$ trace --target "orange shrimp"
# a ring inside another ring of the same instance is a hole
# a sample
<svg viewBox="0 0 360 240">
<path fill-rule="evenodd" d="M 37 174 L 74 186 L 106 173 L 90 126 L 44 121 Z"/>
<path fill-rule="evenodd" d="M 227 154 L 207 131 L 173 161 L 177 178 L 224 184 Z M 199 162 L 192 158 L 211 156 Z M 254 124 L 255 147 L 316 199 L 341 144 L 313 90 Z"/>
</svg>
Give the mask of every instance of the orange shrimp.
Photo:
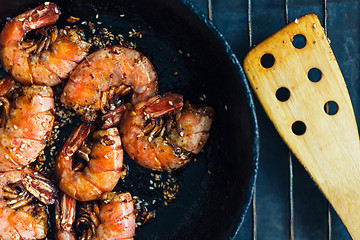
<svg viewBox="0 0 360 240">
<path fill-rule="evenodd" d="M 133 91 L 132 99 L 132 103 L 136 103 L 140 101 L 156 95 L 158 90 L 157 75 L 153 66 L 149 60 L 142 54 L 136 50 L 119 46 L 111 46 L 99 50 L 91 54 L 76 67 L 65 87 L 61 97 L 61 101 L 65 106 L 73 108 L 78 114 L 85 115 L 89 120 L 93 120 L 96 116 L 95 112 L 100 110 L 104 111 L 114 97 L 114 95 L 124 95 L 131 90 Z"/>
<path fill-rule="evenodd" d="M 0 97 L 4 107 L 0 129 L 0 171 L 6 171 L 21 168 L 36 160 L 38 156 L 45 147 L 47 140 L 50 136 L 54 121 L 54 101 L 51 87 L 34 85 L 16 89 L 22 92 L 19 97 L 16 93 L 13 101 L 9 102 L 6 97 Z M 12 80 L 9 78 L 4 78 L 0 86 L 5 86 L 11 84 Z"/>
<path fill-rule="evenodd" d="M 65 195 L 59 201 L 56 205 L 56 224 L 57 228 L 56 239 L 67 240 L 83 239 L 94 240 L 106 239 L 113 240 L 131 240 L 135 234 L 135 221 L 134 206 L 131 194 L 127 192 L 125 193 L 106 192 L 100 197 L 101 203 L 100 207 L 94 202 L 84 202 L 79 211 L 76 215 L 76 204 L 73 199 Z"/>
<path fill-rule="evenodd" d="M 190 161 L 193 154 L 198 154 L 207 141 L 214 113 L 213 109 L 209 107 L 199 106 L 188 104 L 183 105 L 183 100 L 182 96 L 177 94 L 167 93 L 155 96 L 145 101 L 140 102 L 132 107 L 130 104 L 126 105 L 126 110 L 120 124 L 120 132 L 124 148 L 131 158 L 144 167 L 154 170 L 161 171 L 171 171 L 180 168 Z M 110 113 L 105 115 L 105 119 L 113 115 Z"/>
<path fill-rule="evenodd" d="M 81 170 L 77 167 L 73 167 L 73 159 L 75 153 L 83 143 L 91 129 L 91 125 L 88 123 L 82 123 L 79 127 L 75 129 L 65 143 L 61 151 L 56 158 L 55 174 L 59 184 L 59 188 L 65 193 L 71 197 L 81 201 L 88 201 L 98 199 L 102 193 L 113 190 L 122 174 L 123 153 L 121 141 L 119 133 L 116 128 L 110 128 L 106 130 L 99 130 L 95 132 L 93 136 L 94 142 L 90 152 L 87 166 Z"/>
<path fill-rule="evenodd" d="M 45 205 L 53 204 L 57 197 L 58 191 L 54 185 L 47 179 L 40 175 L 40 174 L 29 169 L 9 171 L 1 174 L 0 183 L 0 239 L 6 240 L 27 239 L 42 239 L 46 237 L 49 228 L 47 211 Z M 36 197 L 41 202 L 34 202 Z"/>
<path fill-rule="evenodd" d="M 53 24 L 58 20 L 60 14 L 60 9 L 56 4 L 47 2 L 12 19 L 7 22 L 0 34 L 0 61 L 5 70 L 16 80 L 26 85 L 37 84 L 43 84 L 49 86 L 53 86 L 62 82 L 62 79 L 66 79 L 78 63 L 87 55 L 90 45 L 83 40 L 82 33 L 79 29 L 63 29 L 58 31 L 55 26 L 44 32 L 47 33 L 40 41 L 30 40 L 24 41 L 25 36 L 29 31 Z"/>
</svg>

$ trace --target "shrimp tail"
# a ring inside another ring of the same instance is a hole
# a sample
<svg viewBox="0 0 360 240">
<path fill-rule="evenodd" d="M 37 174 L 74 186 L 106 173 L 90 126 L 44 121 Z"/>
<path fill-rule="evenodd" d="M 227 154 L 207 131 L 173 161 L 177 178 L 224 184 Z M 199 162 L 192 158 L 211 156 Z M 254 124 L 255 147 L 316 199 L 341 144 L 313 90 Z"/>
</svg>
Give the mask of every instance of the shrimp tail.
<svg viewBox="0 0 360 240">
<path fill-rule="evenodd" d="M 56 236 L 55 234 L 56 239 L 63 240 L 75 240 L 76 238 L 74 230 L 73 230 L 72 226 L 75 220 L 76 214 L 76 200 L 70 197 L 65 194 L 62 194 L 60 198 L 56 200 L 55 205 L 55 214 L 56 232 Z"/>
<path fill-rule="evenodd" d="M 181 110 L 183 106 L 183 96 L 179 94 L 165 93 L 166 94 L 156 96 L 151 98 L 145 102 L 145 106 L 144 111 L 150 118 L 158 118 L 172 112 L 177 112 Z"/>
<path fill-rule="evenodd" d="M 54 24 L 58 19 L 60 15 L 61 14 L 60 9 L 55 3 L 45 3 L 41 5 L 22 14 L 18 16 L 20 20 L 24 18 L 24 29 L 25 33 L 38 28 L 42 27 L 46 25 Z"/>
<path fill-rule="evenodd" d="M 47 25 L 55 23 L 58 20 L 60 13 L 59 7 L 53 3 L 46 4 L 48 5 L 43 4 L 20 15 L 9 21 L 9 23 L 14 22 L 18 22 L 18 24 L 5 24 L 0 36 L 0 42 L 2 46 L 0 47 L 6 47 L 11 41 L 21 42 L 25 34 L 30 31 Z M 6 68 L 6 65 L 2 65 Z"/>
<path fill-rule="evenodd" d="M 72 166 L 72 157 L 83 143 L 89 134 L 92 126 L 92 124 L 88 122 L 83 122 L 74 130 L 66 141 L 61 151 L 58 156 L 58 158 L 61 158 L 65 160 L 63 161 L 56 161 L 58 162 L 58 166 L 55 170 L 55 174 L 57 181 L 60 181 L 61 175 L 62 172 L 70 166 Z"/>
</svg>

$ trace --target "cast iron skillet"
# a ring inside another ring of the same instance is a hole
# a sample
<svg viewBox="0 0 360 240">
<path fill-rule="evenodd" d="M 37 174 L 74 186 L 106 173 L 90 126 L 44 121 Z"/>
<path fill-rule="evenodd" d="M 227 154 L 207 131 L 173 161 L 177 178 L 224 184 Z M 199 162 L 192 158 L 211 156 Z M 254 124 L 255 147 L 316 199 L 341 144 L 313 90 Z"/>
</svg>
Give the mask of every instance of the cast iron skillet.
<svg viewBox="0 0 360 240">
<path fill-rule="evenodd" d="M 250 203 L 256 176 L 258 160 L 258 131 L 252 97 L 241 66 L 223 37 L 213 25 L 187 1 L 175 0 L 66 0 L 54 1 L 63 9 L 59 25 L 66 23 L 64 19 L 70 16 L 80 17 L 82 21 L 102 22 L 97 27 L 106 27 L 115 34 L 122 33 L 125 37 L 132 28 L 142 33 L 142 38 L 128 39 L 136 42 L 137 50 L 141 51 L 152 61 L 159 75 L 159 87 L 161 93 L 170 91 L 183 94 L 190 102 L 212 106 L 216 112 L 210 138 L 204 150 L 197 157 L 198 161 L 192 162 L 182 169 L 172 174 L 181 184 L 181 191 L 177 198 L 166 207 L 162 205 L 154 206 L 157 216 L 152 222 L 140 228 L 136 233 L 136 239 L 226 239 L 235 236 L 244 219 L 248 207 Z M 118 184 L 117 190 L 127 190 L 144 198 L 153 197 L 148 190 L 148 176 L 150 172 L 136 165 L 125 156 L 125 161 L 129 166 L 129 175 L 127 181 Z M 1 28 L 4 24 L 6 17 L 13 17 L 43 2 L 28 0 L 0 0 Z"/>
</svg>

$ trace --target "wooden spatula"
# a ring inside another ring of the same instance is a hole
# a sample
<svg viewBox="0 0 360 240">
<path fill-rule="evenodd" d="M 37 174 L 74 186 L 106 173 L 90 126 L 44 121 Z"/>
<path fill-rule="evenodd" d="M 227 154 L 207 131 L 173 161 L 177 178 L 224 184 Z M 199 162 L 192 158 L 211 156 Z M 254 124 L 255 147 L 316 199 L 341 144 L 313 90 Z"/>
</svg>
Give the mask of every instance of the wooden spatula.
<svg viewBox="0 0 360 240">
<path fill-rule="evenodd" d="M 249 52 L 244 61 L 244 70 L 253 89 L 270 119 L 283 139 L 311 176 L 343 221 L 353 239 L 360 239 L 360 145 L 357 125 L 349 95 L 342 75 L 323 29 L 316 15 L 309 14 L 295 20 L 261 43 Z"/>
</svg>

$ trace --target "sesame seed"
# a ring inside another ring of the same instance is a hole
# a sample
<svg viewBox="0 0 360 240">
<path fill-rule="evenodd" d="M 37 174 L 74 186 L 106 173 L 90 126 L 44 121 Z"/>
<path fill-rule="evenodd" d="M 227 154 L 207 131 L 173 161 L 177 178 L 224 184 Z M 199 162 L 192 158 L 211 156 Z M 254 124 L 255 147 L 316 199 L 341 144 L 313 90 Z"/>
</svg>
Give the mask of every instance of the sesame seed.
<svg viewBox="0 0 360 240">
<path fill-rule="evenodd" d="M 49 5 L 50 2 L 45 2 L 44 4 L 45 6 Z"/>
<path fill-rule="evenodd" d="M 14 124 L 14 129 L 17 130 L 19 128 L 15 125 Z"/>
<path fill-rule="evenodd" d="M 108 156 L 106 155 L 103 156 L 107 159 L 108 159 Z"/>
<path fill-rule="evenodd" d="M 96 14 L 96 17 L 94 18 L 98 19 L 99 18 L 99 14 Z"/>
<path fill-rule="evenodd" d="M 171 101 L 167 102 L 169 103 L 169 105 L 173 106 L 173 102 Z"/>
</svg>

